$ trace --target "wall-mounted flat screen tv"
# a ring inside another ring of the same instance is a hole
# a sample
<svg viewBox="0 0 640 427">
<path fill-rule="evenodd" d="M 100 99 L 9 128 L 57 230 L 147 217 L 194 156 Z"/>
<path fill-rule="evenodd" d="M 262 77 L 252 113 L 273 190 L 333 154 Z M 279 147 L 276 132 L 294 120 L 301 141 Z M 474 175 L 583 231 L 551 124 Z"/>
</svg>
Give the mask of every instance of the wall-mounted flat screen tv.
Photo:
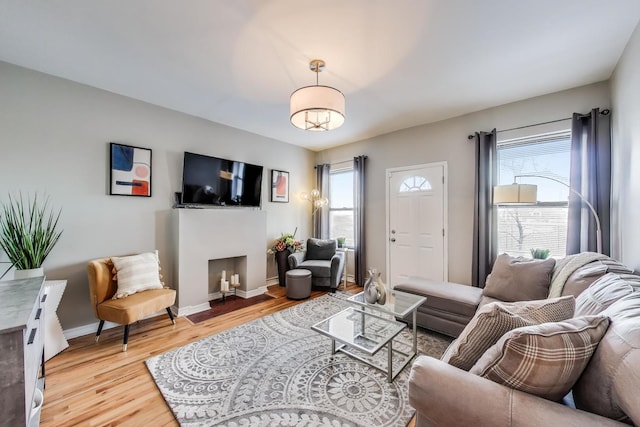
<svg viewBox="0 0 640 427">
<path fill-rule="evenodd" d="M 264 167 L 257 165 L 187 152 L 184 152 L 182 203 L 187 204 L 222 206 L 238 206 L 261 207 L 262 172 Z"/>
</svg>

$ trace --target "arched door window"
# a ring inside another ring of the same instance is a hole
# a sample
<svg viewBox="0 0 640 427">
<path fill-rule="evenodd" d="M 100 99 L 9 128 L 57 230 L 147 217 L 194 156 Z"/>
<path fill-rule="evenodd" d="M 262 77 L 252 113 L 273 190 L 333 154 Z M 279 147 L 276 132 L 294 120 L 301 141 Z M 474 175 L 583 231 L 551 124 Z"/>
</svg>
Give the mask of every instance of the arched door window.
<svg viewBox="0 0 640 427">
<path fill-rule="evenodd" d="M 399 191 L 401 193 L 408 192 L 423 191 L 427 191 L 433 189 L 430 183 L 425 177 L 419 176 L 412 176 L 407 178 L 401 183 Z"/>
</svg>

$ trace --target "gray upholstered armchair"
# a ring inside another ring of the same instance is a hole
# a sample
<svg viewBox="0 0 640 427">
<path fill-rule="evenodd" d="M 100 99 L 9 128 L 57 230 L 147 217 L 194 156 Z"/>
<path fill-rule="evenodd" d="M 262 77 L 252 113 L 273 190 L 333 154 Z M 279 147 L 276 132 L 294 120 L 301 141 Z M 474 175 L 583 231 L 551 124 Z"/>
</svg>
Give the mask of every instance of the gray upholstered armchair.
<svg viewBox="0 0 640 427">
<path fill-rule="evenodd" d="M 345 264 L 345 253 L 336 251 L 337 244 L 335 240 L 323 240 L 312 238 L 307 240 L 305 251 L 296 252 L 289 255 L 288 262 L 291 269 L 305 269 L 311 271 L 312 275 L 312 286 L 317 287 L 328 287 L 331 292 L 335 292 L 339 285 L 342 277 Z"/>
</svg>

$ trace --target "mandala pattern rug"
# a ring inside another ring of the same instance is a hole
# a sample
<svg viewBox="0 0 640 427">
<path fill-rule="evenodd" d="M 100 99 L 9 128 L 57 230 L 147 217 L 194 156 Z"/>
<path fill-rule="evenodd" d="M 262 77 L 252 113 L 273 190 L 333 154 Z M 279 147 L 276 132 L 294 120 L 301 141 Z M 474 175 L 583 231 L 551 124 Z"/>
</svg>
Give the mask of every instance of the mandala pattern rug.
<svg viewBox="0 0 640 427">
<path fill-rule="evenodd" d="M 331 354 L 331 340 L 310 329 L 312 325 L 350 306 L 344 294 L 336 293 L 323 296 L 203 339 L 147 360 L 146 365 L 163 396 L 181 426 L 368 426 L 406 426 L 415 412 L 408 402 L 408 379 L 410 364 L 391 383 L 387 382 L 386 374 L 343 353 Z M 418 328 L 418 353 L 440 358 L 451 339 L 428 333 Z M 406 327 L 394 340 L 394 349 L 410 351 L 413 333 Z M 385 349 L 374 355 L 374 363 L 385 366 L 387 358 Z"/>
</svg>

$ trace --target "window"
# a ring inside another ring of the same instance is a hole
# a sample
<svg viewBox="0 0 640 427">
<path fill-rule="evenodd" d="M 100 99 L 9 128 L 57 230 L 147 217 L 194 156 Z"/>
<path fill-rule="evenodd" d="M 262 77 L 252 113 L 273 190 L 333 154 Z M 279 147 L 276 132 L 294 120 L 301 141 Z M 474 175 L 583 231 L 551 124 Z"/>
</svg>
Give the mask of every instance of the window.
<svg viewBox="0 0 640 427">
<path fill-rule="evenodd" d="M 413 176 L 408 178 L 403 181 L 400 187 L 399 192 L 403 193 L 404 192 L 425 191 L 433 189 L 430 183 L 426 178 L 419 176 Z"/>
<path fill-rule="evenodd" d="M 534 184 L 538 186 L 537 196 L 538 204 L 519 206 L 498 206 L 498 253 L 506 252 L 513 256 L 531 256 L 530 249 L 549 249 L 551 257 L 563 257 L 566 253 L 566 244 L 571 140 L 569 131 L 564 131 L 498 142 L 497 151 L 498 173 L 498 185 L 513 184 L 515 175 L 517 183 L 526 184 Z M 525 177 L 521 175 L 536 175 L 555 179 L 567 184 L 567 186 L 545 178 L 533 177 Z"/>
<path fill-rule="evenodd" d="M 345 243 L 347 247 L 354 247 L 354 204 L 353 169 L 330 171 L 329 219 L 329 231 L 331 240 L 340 237 L 346 237 Z"/>
</svg>

